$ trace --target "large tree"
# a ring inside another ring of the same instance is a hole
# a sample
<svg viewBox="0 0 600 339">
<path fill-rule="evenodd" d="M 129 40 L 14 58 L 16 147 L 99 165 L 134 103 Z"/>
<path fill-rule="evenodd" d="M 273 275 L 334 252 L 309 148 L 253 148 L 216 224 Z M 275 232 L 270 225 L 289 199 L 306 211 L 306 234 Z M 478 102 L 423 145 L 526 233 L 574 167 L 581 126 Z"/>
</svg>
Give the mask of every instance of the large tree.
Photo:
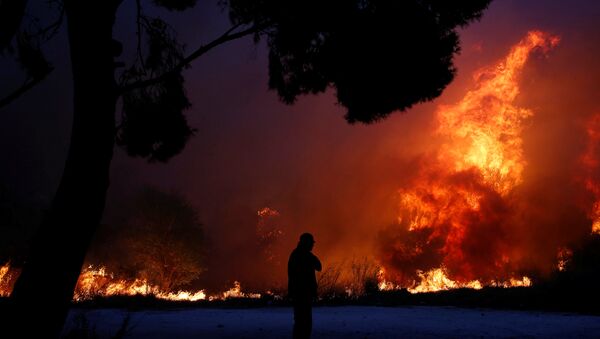
<svg viewBox="0 0 600 339">
<path fill-rule="evenodd" d="M 398 1 L 376 0 L 285 1 L 271 0 L 242 0 L 220 1 L 220 5 L 229 10 L 232 27 L 220 36 L 186 55 L 166 21 L 145 16 L 141 0 L 135 0 L 138 59 L 127 68 L 117 59 L 123 46 L 113 38 L 115 17 L 123 0 L 84 1 L 72 0 L 49 0 L 57 11 L 57 21 L 36 30 L 24 19 L 26 0 L 1 0 L 0 5 L 0 50 L 13 50 L 29 78 L 23 85 L 0 100 L 0 107 L 9 104 L 45 78 L 52 68 L 43 55 L 40 42 L 51 38 L 66 18 L 74 94 L 71 140 L 62 178 L 50 209 L 33 241 L 31 252 L 11 297 L 13 305 L 12 317 L 0 317 L 19 330 L 22 337 L 28 331 L 43 331 L 43 337 L 50 338 L 59 336 L 87 249 L 102 216 L 109 180 L 109 170 L 115 142 L 133 156 L 140 156 L 153 161 L 166 161 L 181 150 L 193 132 L 182 113 L 191 105 L 185 94 L 182 73 L 190 63 L 210 50 L 229 41 L 253 34 L 255 40 L 266 39 L 269 50 L 269 87 L 276 90 L 283 101 L 291 104 L 300 95 L 334 89 L 340 104 L 348 109 L 346 117 L 349 122 L 372 122 L 383 118 L 394 111 L 404 111 L 414 104 L 436 98 L 455 75 L 453 58 L 460 48 L 456 29 L 480 17 L 490 0 L 414 0 Z M 181 12 L 195 5 L 195 0 L 154 0 L 150 4 Z M 117 127 L 115 115 L 118 98 L 122 101 L 122 118 Z"/>
</svg>

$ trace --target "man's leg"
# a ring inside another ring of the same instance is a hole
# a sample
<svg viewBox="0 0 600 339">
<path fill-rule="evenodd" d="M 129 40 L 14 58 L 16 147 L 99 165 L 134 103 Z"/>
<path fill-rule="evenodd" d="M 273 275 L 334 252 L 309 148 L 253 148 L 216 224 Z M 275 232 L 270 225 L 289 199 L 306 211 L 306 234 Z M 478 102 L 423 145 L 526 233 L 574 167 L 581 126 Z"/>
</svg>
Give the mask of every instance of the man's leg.
<svg viewBox="0 0 600 339">
<path fill-rule="evenodd" d="M 306 334 L 306 338 L 310 338 L 312 333 L 312 306 L 310 302 L 306 305 L 306 311 L 305 309 L 306 315 L 306 328 L 305 326 Z"/>
<path fill-rule="evenodd" d="M 310 338 L 312 329 L 312 307 L 310 302 L 298 302 L 294 304 L 294 322 L 293 339 L 301 339 Z"/>
</svg>

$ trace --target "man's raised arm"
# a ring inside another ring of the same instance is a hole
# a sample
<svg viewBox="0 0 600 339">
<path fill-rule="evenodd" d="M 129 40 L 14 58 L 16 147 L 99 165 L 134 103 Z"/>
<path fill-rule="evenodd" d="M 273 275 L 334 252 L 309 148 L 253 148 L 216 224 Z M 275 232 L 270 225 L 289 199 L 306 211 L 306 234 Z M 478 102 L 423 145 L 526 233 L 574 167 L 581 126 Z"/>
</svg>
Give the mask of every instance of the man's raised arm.
<svg viewBox="0 0 600 339">
<path fill-rule="evenodd" d="M 314 265 L 315 270 L 320 272 L 322 270 L 322 266 L 320 261 L 313 253 Z"/>
</svg>

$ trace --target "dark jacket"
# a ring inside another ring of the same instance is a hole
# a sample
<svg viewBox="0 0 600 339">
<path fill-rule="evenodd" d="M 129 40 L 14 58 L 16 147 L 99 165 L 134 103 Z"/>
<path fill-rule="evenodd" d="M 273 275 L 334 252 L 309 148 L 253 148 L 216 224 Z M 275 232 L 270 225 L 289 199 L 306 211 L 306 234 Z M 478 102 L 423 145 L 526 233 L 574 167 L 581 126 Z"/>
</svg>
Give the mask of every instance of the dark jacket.
<svg viewBox="0 0 600 339">
<path fill-rule="evenodd" d="M 288 263 L 288 292 L 290 297 L 296 301 L 309 301 L 317 296 L 317 284 L 315 270 L 320 271 L 322 267 L 318 258 L 311 252 L 305 249 L 298 247 L 291 254 Z"/>
</svg>

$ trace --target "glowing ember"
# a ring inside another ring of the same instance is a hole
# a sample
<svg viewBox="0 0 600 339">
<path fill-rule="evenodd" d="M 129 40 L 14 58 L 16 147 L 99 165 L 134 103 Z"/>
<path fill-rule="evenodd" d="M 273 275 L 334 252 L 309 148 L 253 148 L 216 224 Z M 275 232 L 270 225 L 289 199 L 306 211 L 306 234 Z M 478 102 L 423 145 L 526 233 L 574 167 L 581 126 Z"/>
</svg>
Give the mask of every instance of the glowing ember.
<svg viewBox="0 0 600 339">
<path fill-rule="evenodd" d="M 517 279 L 511 278 L 509 281 L 502 284 L 502 287 L 527 287 L 531 286 L 532 283 L 529 277 L 524 277 L 521 279 Z"/>
<path fill-rule="evenodd" d="M 15 279 L 15 273 L 11 269 L 10 262 L 6 263 L 0 267 L 0 296 L 5 297 L 9 296 L 12 290 Z"/>
<path fill-rule="evenodd" d="M 600 234 L 600 202 L 596 202 L 594 205 L 593 216 L 594 219 L 591 232 L 595 234 Z"/>
<path fill-rule="evenodd" d="M 239 298 L 260 298 L 261 296 L 260 294 L 256 293 L 246 293 L 242 292 L 240 283 L 236 280 L 233 287 L 227 291 L 223 292 L 222 294 L 222 298 L 220 299 Z"/>
<path fill-rule="evenodd" d="M 584 184 L 587 190 L 593 194 L 595 200 L 590 211 L 587 212 L 592 221 L 591 233 L 600 234 L 600 182 L 596 173 L 600 170 L 600 159 L 598 156 L 600 153 L 600 114 L 594 114 L 589 120 L 586 125 L 587 139 L 587 147 L 580 161 L 584 172 Z"/>
<path fill-rule="evenodd" d="M 557 262 L 558 260 L 557 268 L 559 271 L 563 271 L 566 269 L 567 265 L 571 259 L 571 258 L 573 254 L 572 250 L 571 250 L 567 248 L 561 248 L 558 253 L 557 256 Z"/>
<path fill-rule="evenodd" d="M 277 253 L 276 246 L 278 243 L 278 239 L 284 234 L 277 224 L 280 214 L 277 210 L 266 207 L 257 212 L 258 217 L 259 219 L 257 223 L 256 232 L 258 239 L 258 246 L 261 248 L 266 260 L 276 265 L 281 265 L 281 259 Z"/>
<path fill-rule="evenodd" d="M 418 173 L 410 184 L 399 190 L 399 224 L 383 233 L 388 242 L 384 244 L 384 263 L 399 283 L 410 288 L 410 292 L 421 292 L 463 287 L 479 288 L 484 284 L 497 283 L 497 276 L 507 277 L 514 276 L 513 251 L 508 250 L 510 244 L 503 240 L 502 228 L 510 221 L 511 196 L 518 185 L 522 183 L 526 162 L 523 156 L 522 135 L 524 122 L 535 112 L 516 105 L 515 100 L 519 92 L 519 76 L 530 54 L 536 50 L 546 51 L 557 45 L 559 38 L 538 31 L 531 31 L 524 39 L 514 46 L 506 57 L 494 66 L 475 72 L 475 85 L 456 104 L 438 107 L 436 132 L 443 142 L 437 154 L 424 159 Z M 529 280 L 510 280 L 506 283 L 509 287 L 530 284 Z"/>
<path fill-rule="evenodd" d="M 262 209 L 258 211 L 257 210 L 257 215 L 262 218 L 269 217 L 279 216 L 280 214 L 279 212 L 275 210 L 268 207 L 266 207 Z"/>
</svg>

